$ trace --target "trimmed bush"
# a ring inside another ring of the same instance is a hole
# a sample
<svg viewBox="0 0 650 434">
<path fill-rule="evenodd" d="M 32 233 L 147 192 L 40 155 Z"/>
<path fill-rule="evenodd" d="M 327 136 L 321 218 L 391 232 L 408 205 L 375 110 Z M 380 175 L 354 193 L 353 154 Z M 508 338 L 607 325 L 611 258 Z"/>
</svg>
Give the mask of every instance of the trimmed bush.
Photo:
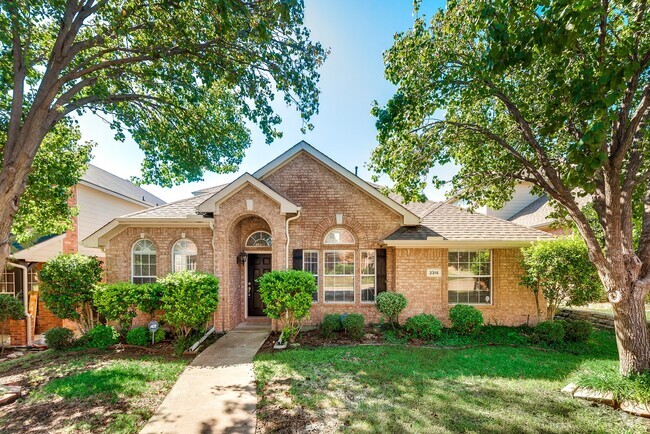
<svg viewBox="0 0 650 434">
<path fill-rule="evenodd" d="M 387 321 L 394 325 L 398 320 L 399 315 L 406 307 L 408 303 L 404 295 L 400 293 L 390 292 L 382 292 L 376 296 L 376 308 Z"/>
<path fill-rule="evenodd" d="M 118 323 L 122 332 L 129 329 L 133 318 L 137 316 L 136 306 L 137 285 L 129 282 L 120 282 L 109 284 L 101 284 L 96 286 L 93 296 L 93 303 L 98 313 L 104 316 L 107 321 L 114 321 Z"/>
<path fill-rule="evenodd" d="M 539 343 L 544 343 L 548 345 L 554 345 L 562 343 L 564 341 L 565 333 L 564 325 L 566 321 L 557 320 L 553 321 L 548 321 L 540 323 L 534 328 L 534 340 Z"/>
<path fill-rule="evenodd" d="M 353 314 L 342 315 L 341 321 L 343 328 L 349 337 L 354 340 L 360 340 L 363 338 L 364 334 L 365 319 L 362 314 L 352 313 Z"/>
<path fill-rule="evenodd" d="M 62 327 L 56 327 L 49 330 L 44 333 L 47 346 L 52 349 L 59 350 L 68 348 L 72 347 L 75 341 L 74 337 L 74 333 L 69 329 Z"/>
<path fill-rule="evenodd" d="M 97 325 L 88 332 L 85 337 L 87 342 L 86 345 L 91 348 L 105 349 L 115 344 L 119 341 L 119 334 L 115 328 L 111 326 L 101 325 Z"/>
<path fill-rule="evenodd" d="M 163 287 L 161 283 L 157 282 L 135 285 L 134 300 L 135 301 L 137 310 L 149 314 L 150 318 L 154 318 L 155 312 L 161 310 L 162 299 L 163 295 Z"/>
<path fill-rule="evenodd" d="M 441 336 L 442 330 L 442 323 L 433 315 L 423 313 L 411 317 L 407 319 L 404 325 L 404 329 L 406 333 L 410 338 L 421 339 L 428 341 L 432 341 L 437 339 Z"/>
<path fill-rule="evenodd" d="M 23 303 L 17 299 L 7 294 L 0 294 L 0 334 L 5 335 L 11 319 L 16 320 L 24 318 L 24 310 Z M 4 344 L 2 344 L 2 351 L 4 351 Z"/>
<path fill-rule="evenodd" d="M 303 320 L 309 316 L 309 312 L 312 306 L 313 294 L 317 289 L 314 277 L 311 273 L 297 270 L 280 270 L 265 273 L 258 279 L 260 296 L 265 306 L 264 312 L 271 318 L 282 320 L 282 341 L 290 341 L 299 331 Z"/>
<path fill-rule="evenodd" d="M 142 326 L 134 328 L 129 331 L 126 336 L 126 340 L 127 344 L 131 345 L 146 346 L 151 345 L 152 338 L 151 337 L 151 333 L 147 327 Z M 154 334 L 154 342 L 158 343 L 164 340 L 165 335 L 165 331 L 160 327 Z"/>
<path fill-rule="evenodd" d="M 449 317 L 452 324 L 452 328 L 459 334 L 466 335 L 472 335 L 479 331 L 482 326 L 484 321 L 482 313 L 479 310 L 472 306 L 459 304 L 454 306 L 449 312 Z"/>
<path fill-rule="evenodd" d="M 574 320 L 566 322 L 564 325 L 564 332 L 565 330 L 564 340 L 568 342 L 586 342 L 589 338 L 593 330 L 593 325 L 589 321 L 583 320 Z"/>
<path fill-rule="evenodd" d="M 321 334 L 326 338 L 330 338 L 334 336 L 335 332 L 340 331 L 342 327 L 341 319 L 339 314 L 329 314 L 324 316 L 323 320 L 320 326 Z"/>
</svg>

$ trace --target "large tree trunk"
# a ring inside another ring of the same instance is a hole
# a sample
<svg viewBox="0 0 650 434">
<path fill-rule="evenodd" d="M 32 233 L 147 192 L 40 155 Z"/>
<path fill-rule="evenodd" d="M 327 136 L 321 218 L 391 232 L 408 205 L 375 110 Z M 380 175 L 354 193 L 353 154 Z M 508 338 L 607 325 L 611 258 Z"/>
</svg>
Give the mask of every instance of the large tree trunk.
<svg viewBox="0 0 650 434">
<path fill-rule="evenodd" d="M 645 313 L 645 291 L 632 284 L 631 287 L 620 290 L 621 300 L 613 304 L 615 329 L 620 363 L 620 374 L 627 375 L 650 370 L 650 340 Z"/>
</svg>

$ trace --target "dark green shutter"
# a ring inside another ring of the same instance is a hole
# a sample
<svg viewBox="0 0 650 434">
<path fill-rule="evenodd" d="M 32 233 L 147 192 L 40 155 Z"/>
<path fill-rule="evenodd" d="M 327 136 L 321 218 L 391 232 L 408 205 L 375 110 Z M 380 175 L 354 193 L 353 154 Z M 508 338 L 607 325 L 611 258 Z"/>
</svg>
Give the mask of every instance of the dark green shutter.
<svg viewBox="0 0 650 434">
<path fill-rule="evenodd" d="M 296 270 L 302 270 L 303 268 L 303 249 L 294 249 L 293 252 L 293 269 Z"/>
<path fill-rule="evenodd" d="M 376 285 L 377 293 L 386 292 L 387 290 L 387 284 L 386 261 L 386 249 L 376 249 L 376 276 L 377 280 Z"/>
</svg>

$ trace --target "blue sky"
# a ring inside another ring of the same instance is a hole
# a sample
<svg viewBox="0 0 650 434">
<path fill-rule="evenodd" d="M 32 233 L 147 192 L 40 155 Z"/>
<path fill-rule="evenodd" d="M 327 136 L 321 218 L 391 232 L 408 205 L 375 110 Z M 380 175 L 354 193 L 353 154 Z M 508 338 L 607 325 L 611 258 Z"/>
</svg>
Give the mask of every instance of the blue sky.
<svg viewBox="0 0 650 434">
<path fill-rule="evenodd" d="M 359 176 L 369 181 L 372 175 L 365 167 L 372 150 L 376 145 L 376 131 L 370 109 L 374 99 L 384 104 L 396 90 L 384 77 L 382 53 L 392 45 L 394 33 L 410 29 L 414 19 L 411 0 L 305 0 L 305 24 L 312 30 L 312 38 L 332 50 L 321 70 L 321 96 L 319 113 L 312 121 L 315 129 L 302 135 L 300 118 L 293 108 L 278 107 L 278 111 L 283 119 L 282 130 L 285 136 L 270 145 L 265 144 L 261 133 L 253 128 L 253 142 L 237 174 L 218 175 L 207 172 L 202 182 L 184 184 L 170 189 L 151 186 L 144 187 L 168 202 L 190 196 L 194 190 L 231 181 L 244 172 L 253 172 L 301 140 L 305 140 L 350 170 L 359 167 Z M 123 142 L 116 141 L 110 128 L 98 118 L 88 114 L 80 119 L 83 140 L 94 140 L 98 145 L 95 149 L 92 163 L 121 177 L 127 178 L 139 175 L 142 153 L 130 138 Z M 425 1 L 422 10 L 429 17 L 437 8 L 444 7 L 444 0 Z M 445 194 L 430 187 L 424 191 L 430 199 L 442 199 Z M 447 177 L 453 175 L 453 166 L 434 169 Z M 388 180 L 382 178 L 382 182 L 389 184 Z"/>
</svg>

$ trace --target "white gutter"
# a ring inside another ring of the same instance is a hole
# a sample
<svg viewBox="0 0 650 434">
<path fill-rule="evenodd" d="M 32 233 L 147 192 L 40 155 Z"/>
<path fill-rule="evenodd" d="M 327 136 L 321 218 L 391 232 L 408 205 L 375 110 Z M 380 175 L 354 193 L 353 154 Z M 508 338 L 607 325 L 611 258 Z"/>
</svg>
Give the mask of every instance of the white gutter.
<svg viewBox="0 0 650 434">
<path fill-rule="evenodd" d="M 23 277 L 22 281 L 23 285 L 23 298 L 26 321 L 27 343 L 28 347 L 32 345 L 31 331 L 31 316 L 29 312 L 28 284 L 28 272 L 27 267 L 22 265 L 13 263 L 8 263 L 9 266 L 18 268 L 23 271 Z"/>
<path fill-rule="evenodd" d="M 293 217 L 287 219 L 285 225 L 286 242 L 285 251 L 285 269 L 289 270 L 290 269 L 289 264 L 289 246 L 290 242 L 289 227 L 289 222 L 298 219 L 301 215 L 301 207 L 297 207 L 297 215 Z"/>
</svg>

